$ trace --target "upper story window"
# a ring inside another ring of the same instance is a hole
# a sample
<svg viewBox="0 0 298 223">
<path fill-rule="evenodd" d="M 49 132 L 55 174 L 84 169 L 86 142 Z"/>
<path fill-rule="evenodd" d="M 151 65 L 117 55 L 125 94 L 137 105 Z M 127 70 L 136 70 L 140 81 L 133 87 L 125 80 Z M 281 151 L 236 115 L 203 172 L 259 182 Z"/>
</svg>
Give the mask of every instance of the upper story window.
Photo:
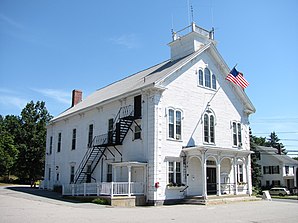
<svg viewBox="0 0 298 223">
<path fill-rule="evenodd" d="M 204 71 L 205 87 L 211 88 L 211 77 L 210 70 L 207 68 L 205 68 Z"/>
<path fill-rule="evenodd" d="M 199 70 L 198 75 L 198 83 L 201 87 L 202 86 L 216 90 L 217 88 L 216 78 L 215 74 L 214 74 L 207 68 L 203 69 L 205 70 L 201 69 Z"/>
<path fill-rule="evenodd" d="M 182 113 L 180 110 L 176 110 L 171 108 L 168 111 L 168 137 L 172 139 L 180 140 L 182 139 L 181 135 L 182 125 Z"/>
<path fill-rule="evenodd" d="M 58 133 L 58 141 L 57 148 L 57 152 L 60 152 L 61 150 L 61 143 L 62 137 L 62 133 L 60 133 L 62 132 Z"/>
<path fill-rule="evenodd" d="M 91 147 L 92 146 L 93 136 L 93 124 L 91 124 L 89 125 L 88 138 L 88 147 Z"/>
<path fill-rule="evenodd" d="M 232 124 L 233 138 L 233 146 L 242 146 L 242 138 L 241 127 L 241 123 L 237 122 L 233 122 Z"/>
<path fill-rule="evenodd" d="M 72 134 L 72 148 L 70 149 L 75 150 L 76 146 L 76 131 L 77 133 L 76 129 L 73 129 Z"/>
<path fill-rule="evenodd" d="M 204 114 L 204 142 L 207 143 L 215 143 L 215 119 L 213 114 L 211 113 L 208 113 Z"/>
<path fill-rule="evenodd" d="M 49 153 L 50 154 L 52 154 L 53 141 L 53 137 L 51 135 L 50 140 Z"/>
<path fill-rule="evenodd" d="M 281 173 L 279 171 L 279 166 L 263 166 L 263 174 L 277 174 Z"/>
</svg>

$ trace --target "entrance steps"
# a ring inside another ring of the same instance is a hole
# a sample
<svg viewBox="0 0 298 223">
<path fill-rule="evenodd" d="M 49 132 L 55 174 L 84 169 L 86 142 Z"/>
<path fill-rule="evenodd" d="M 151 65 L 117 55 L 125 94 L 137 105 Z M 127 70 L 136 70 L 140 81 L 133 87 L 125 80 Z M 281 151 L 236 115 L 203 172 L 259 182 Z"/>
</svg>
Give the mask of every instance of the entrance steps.
<svg viewBox="0 0 298 223">
<path fill-rule="evenodd" d="M 251 201 L 253 201 L 260 200 L 254 196 L 244 195 L 224 195 L 220 196 L 214 195 L 209 195 L 206 200 L 204 197 L 200 196 L 193 196 L 187 197 L 182 200 L 181 200 L 180 204 L 186 204 L 205 205 L 211 205 L 224 204 L 236 202 Z"/>
</svg>

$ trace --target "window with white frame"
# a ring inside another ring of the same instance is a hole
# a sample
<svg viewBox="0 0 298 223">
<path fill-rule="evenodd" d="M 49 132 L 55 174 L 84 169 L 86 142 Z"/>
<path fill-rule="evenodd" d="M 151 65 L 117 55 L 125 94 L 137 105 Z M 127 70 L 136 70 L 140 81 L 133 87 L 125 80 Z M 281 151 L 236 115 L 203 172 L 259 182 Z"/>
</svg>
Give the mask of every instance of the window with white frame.
<svg viewBox="0 0 298 223">
<path fill-rule="evenodd" d="M 202 86 L 216 90 L 217 88 L 216 78 L 215 74 L 213 74 L 207 67 L 204 69 L 200 68 L 198 71 L 198 85 L 201 86 Z"/>
<path fill-rule="evenodd" d="M 172 161 L 168 162 L 168 183 L 174 186 L 176 185 L 180 185 L 182 184 L 181 177 L 181 167 L 182 163 L 180 162 L 175 161 Z"/>
<path fill-rule="evenodd" d="M 233 121 L 235 122 L 232 122 L 232 126 L 233 138 L 233 146 L 240 146 L 238 147 L 242 146 L 242 138 L 241 123 L 237 122 Z"/>
<path fill-rule="evenodd" d="M 181 136 L 182 128 L 182 113 L 180 110 L 176 110 L 176 109 L 171 108 L 169 109 L 168 110 L 168 138 L 179 140 L 183 139 L 182 138 Z"/>
<path fill-rule="evenodd" d="M 203 120 L 204 128 L 204 142 L 207 143 L 215 143 L 215 119 L 213 114 L 211 113 L 207 113 L 205 114 L 204 115 L 204 122 Z"/>
<path fill-rule="evenodd" d="M 238 183 L 243 182 L 243 164 L 238 164 L 238 176 L 237 174 Z"/>
</svg>

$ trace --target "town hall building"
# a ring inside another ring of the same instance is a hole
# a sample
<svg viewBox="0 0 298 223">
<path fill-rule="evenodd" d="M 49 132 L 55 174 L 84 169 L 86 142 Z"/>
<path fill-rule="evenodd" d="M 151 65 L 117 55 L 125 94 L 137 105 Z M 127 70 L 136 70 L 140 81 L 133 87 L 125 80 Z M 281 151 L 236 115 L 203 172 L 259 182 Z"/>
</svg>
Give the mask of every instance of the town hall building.
<svg viewBox="0 0 298 223">
<path fill-rule="evenodd" d="M 250 162 L 249 115 L 255 113 L 255 108 L 242 88 L 226 80 L 230 70 L 216 48 L 213 31 L 204 30 L 193 23 L 183 31 L 173 32 L 172 41 L 168 44 L 171 52 L 170 59 L 134 74 L 100 89 L 83 99 L 81 90 L 73 90 L 72 106 L 50 121 L 47 127 L 47 139 L 45 169 L 43 188 L 52 189 L 57 186 L 63 186 L 63 195 L 90 195 L 107 196 L 113 199 L 120 197 L 135 198 L 141 196 L 146 204 L 162 204 L 182 200 L 188 197 L 200 197 L 206 200 L 210 195 L 215 196 L 235 195 L 242 194 L 251 195 L 252 191 Z"/>
</svg>

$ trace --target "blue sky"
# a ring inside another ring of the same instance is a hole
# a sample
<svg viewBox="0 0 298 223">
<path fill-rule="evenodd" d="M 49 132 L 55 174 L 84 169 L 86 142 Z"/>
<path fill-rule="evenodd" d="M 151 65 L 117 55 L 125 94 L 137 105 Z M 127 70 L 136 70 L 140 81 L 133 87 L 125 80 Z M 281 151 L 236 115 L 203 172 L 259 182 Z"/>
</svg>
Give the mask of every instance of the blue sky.
<svg viewBox="0 0 298 223">
<path fill-rule="evenodd" d="M 246 91 L 258 111 L 250 118 L 253 134 L 260 136 L 267 136 L 275 130 L 288 150 L 298 150 L 298 105 L 297 101 L 298 91 L 297 85 L 298 65 L 298 0 L 252 0 L 248 1 L 226 0 L 161 0 L 140 1 L 134 0 L 112 0 L 108 1 L 90 0 L 0 0 L 0 115 L 14 114 L 18 115 L 28 101 L 44 100 L 50 113 L 56 115 L 70 107 L 71 89 L 81 89 L 85 97 L 97 89 L 117 80 L 168 59 L 171 51 L 167 45 L 171 40 L 171 29 L 178 30 L 188 25 L 190 20 L 189 5 L 194 9 L 193 17 L 196 24 L 209 30 L 215 26 L 215 38 L 218 43 L 217 47 L 227 64 L 232 67 L 237 63 L 237 69 L 243 73 L 250 84 Z"/>
</svg>

